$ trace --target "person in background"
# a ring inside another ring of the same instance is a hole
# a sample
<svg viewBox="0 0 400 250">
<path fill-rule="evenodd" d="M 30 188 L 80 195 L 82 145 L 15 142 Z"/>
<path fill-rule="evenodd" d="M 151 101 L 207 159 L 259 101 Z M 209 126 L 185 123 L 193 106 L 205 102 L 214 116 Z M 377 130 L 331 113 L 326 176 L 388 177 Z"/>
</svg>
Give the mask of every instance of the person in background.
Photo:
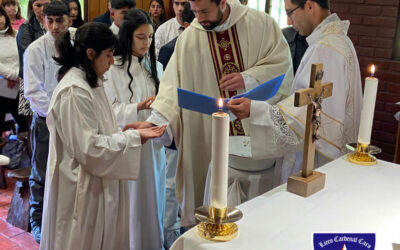
<svg viewBox="0 0 400 250">
<path fill-rule="evenodd" d="M 18 30 L 19 28 L 25 21 L 21 14 L 21 9 L 19 4 L 17 0 L 3 0 L 2 3 L 1 3 L 10 19 L 14 30 Z"/>
<path fill-rule="evenodd" d="M 113 52 L 117 39 L 106 25 L 99 23 L 89 23 L 83 25 L 76 31 L 73 46 L 71 42 L 71 32 L 63 32 L 56 40 L 56 46 L 60 56 L 56 60 L 61 66 L 57 77 L 61 80 L 54 91 L 50 104 L 47 121 L 50 133 L 49 163 L 47 172 L 43 222 L 43 238 L 40 246 L 41 250 L 71 249 L 76 250 L 129 249 L 129 239 L 131 235 L 129 228 L 129 217 L 131 213 L 129 206 L 130 195 L 127 180 L 136 180 L 143 169 L 140 169 L 140 157 L 142 146 L 149 139 L 161 136 L 165 132 L 165 127 L 160 127 L 150 130 L 130 130 L 121 132 L 118 128 L 114 114 L 103 87 L 103 75 L 113 63 Z"/>
<path fill-rule="evenodd" d="M 174 51 L 175 45 L 178 38 L 179 37 L 177 37 L 172 40 L 163 46 L 161 48 L 159 52 L 158 61 L 163 65 L 164 71 Z M 182 15 L 183 27 L 186 29 L 188 27 L 195 17 L 193 12 L 190 8 L 190 5 L 187 1 L 184 6 L 184 9 L 181 15 Z"/>
<path fill-rule="evenodd" d="M 69 13 L 70 17 L 72 20 L 73 21 L 71 27 L 78 28 L 82 25 L 84 24 L 84 22 L 82 18 L 81 7 L 79 0 L 68 0 L 66 3 L 69 9 Z"/>
<path fill-rule="evenodd" d="M 45 178 L 49 146 L 49 132 L 46 123 L 46 119 L 51 98 L 53 91 L 58 83 L 56 76 L 60 66 L 54 61 L 53 57 L 57 55 L 54 42 L 57 36 L 62 32 L 68 29 L 72 22 L 69 17 L 68 7 L 62 2 L 57 0 L 53 0 L 44 7 L 44 23 L 47 29 L 46 34 L 35 41 L 28 47 L 24 54 L 24 81 L 25 79 L 24 92 L 25 96 L 29 101 L 34 114 L 31 126 L 31 148 L 32 146 L 31 173 L 29 179 L 30 191 L 30 219 L 32 231 L 36 241 L 40 241 Z"/>
<path fill-rule="evenodd" d="M 298 33 L 292 26 L 290 26 L 283 29 L 282 28 L 282 32 L 289 45 L 291 53 L 293 66 L 293 72 L 295 75 L 300 64 L 302 58 L 304 54 L 308 47 L 307 41 L 306 40 L 306 36 L 303 36 Z"/>
<path fill-rule="evenodd" d="M 156 54 L 158 58 L 159 51 L 161 47 L 179 35 L 183 30 L 184 29 L 182 19 L 182 13 L 184 8 L 184 4 L 189 0 L 174 0 L 173 3 L 173 8 L 175 15 L 175 17 L 170 19 L 164 23 L 158 28 L 156 33 L 155 34 L 155 38 Z"/>
<path fill-rule="evenodd" d="M 18 108 L 19 76 L 18 77 L 19 70 L 18 51 L 16 43 L 16 33 L 11 25 L 11 21 L 4 8 L 0 4 L 0 48 L 3 48 L 0 54 L 0 136 L 5 129 L 5 121 L 6 113 L 11 113 L 15 120 L 19 126 L 19 132 L 24 132 L 28 130 L 28 125 L 26 117 L 18 114 Z"/>
<path fill-rule="evenodd" d="M 19 59 L 19 76 L 22 80 L 20 82 L 20 87 L 19 102 L 18 113 L 28 117 L 29 126 L 31 121 L 33 113 L 31 110 L 29 102 L 24 95 L 23 67 L 23 55 L 28 46 L 34 41 L 43 35 L 46 31 L 43 25 L 43 9 L 45 4 L 49 3 L 49 0 L 29 0 L 28 9 L 28 14 L 29 18 L 26 22 L 21 25 L 16 38 L 17 42 L 18 51 Z"/>
<path fill-rule="evenodd" d="M 150 3 L 149 12 L 153 22 L 154 29 L 157 30 L 158 27 L 166 21 L 165 13 L 165 9 L 164 4 L 162 0 L 152 0 Z"/>
<path fill-rule="evenodd" d="M 123 18 L 127 11 L 136 6 L 136 4 L 135 0 L 110 0 L 111 5 L 111 9 L 110 14 L 113 19 L 113 23 L 111 24 L 110 28 L 114 34 L 114 35 L 118 36 L 118 33 L 120 28 L 122 24 Z"/>
<path fill-rule="evenodd" d="M 110 0 L 108 2 L 108 8 L 106 12 L 96 17 L 91 21 L 96 22 L 107 24 L 105 25 L 110 26 L 111 26 L 112 22 L 112 19 L 110 15 L 111 5 Z"/>
<path fill-rule="evenodd" d="M 138 121 L 144 121 L 151 115 L 150 105 L 155 98 L 162 73 L 162 65 L 156 61 L 153 36 L 154 32 L 152 21 L 149 14 L 141 9 L 132 9 L 125 14 L 119 34 L 119 43 L 115 50 L 115 62 L 105 76 L 107 80 L 104 85 L 108 98 L 112 104 L 118 125 L 122 129 L 125 124 Z M 144 249 L 153 250 L 163 249 L 163 222 L 165 203 L 165 171 L 166 159 L 164 147 L 153 141 L 149 141 L 142 146 L 139 178 L 135 181 L 129 181 L 130 203 L 130 237 L 130 250 L 140 250 Z"/>
</svg>

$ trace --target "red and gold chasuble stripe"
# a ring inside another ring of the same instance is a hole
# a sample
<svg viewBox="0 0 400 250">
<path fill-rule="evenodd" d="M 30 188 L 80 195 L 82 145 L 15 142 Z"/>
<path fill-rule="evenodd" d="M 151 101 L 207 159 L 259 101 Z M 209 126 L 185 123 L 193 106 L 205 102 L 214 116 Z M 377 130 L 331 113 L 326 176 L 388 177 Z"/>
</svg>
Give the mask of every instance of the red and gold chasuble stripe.
<svg viewBox="0 0 400 250">
<path fill-rule="evenodd" d="M 212 57 L 217 80 L 217 84 L 219 87 L 219 82 L 222 77 L 228 74 L 237 72 L 239 73 L 244 71 L 244 67 L 242 55 L 241 53 L 239 40 L 237 34 L 236 25 L 227 30 L 222 32 L 207 32 L 208 36 L 209 45 Z M 245 135 L 241 121 L 238 118 L 230 123 L 230 135 Z M 220 95 L 224 98 L 229 98 L 237 94 L 237 91 L 222 91 L 220 88 Z"/>
</svg>

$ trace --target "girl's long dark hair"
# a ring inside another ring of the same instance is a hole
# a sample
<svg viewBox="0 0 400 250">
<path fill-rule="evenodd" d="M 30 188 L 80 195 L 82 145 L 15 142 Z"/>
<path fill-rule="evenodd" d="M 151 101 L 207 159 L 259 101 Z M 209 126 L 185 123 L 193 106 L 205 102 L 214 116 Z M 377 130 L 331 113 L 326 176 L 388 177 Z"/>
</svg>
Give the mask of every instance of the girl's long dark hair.
<svg viewBox="0 0 400 250">
<path fill-rule="evenodd" d="M 70 9 L 69 4 L 69 3 L 73 2 L 77 4 L 78 10 L 77 18 L 74 20 L 71 26 L 72 27 L 78 28 L 84 24 L 85 23 L 82 18 L 81 7 L 79 0 L 64 0 L 69 10 Z"/>
<path fill-rule="evenodd" d="M 151 7 L 151 3 L 154 1 L 155 1 L 162 7 L 163 11 L 162 15 L 160 17 L 158 27 L 163 23 L 166 21 L 165 8 L 164 4 L 162 0 L 152 0 L 150 1 L 150 5 Z M 156 28 L 155 26 L 154 28 Z"/>
<path fill-rule="evenodd" d="M 139 9 L 131 9 L 125 14 L 119 33 L 119 41 L 115 51 L 115 56 L 119 56 L 121 60 L 120 66 L 123 66 L 128 61 L 128 65 L 127 72 L 130 80 L 128 84 L 131 95 L 130 100 L 132 99 L 133 95 L 131 88 L 133 77 L 129 71 L 131 65 L 132 59 L 132 48 L 133 34 L 136 29 L 140 26 L 144 24 L 148 24 L 153 25 L 152 20 L 149 14 L 143 10 Z M 159 80 L 157 74 L 156 60 L 155 49 L 155 41 L 153 38 L 148 52 L 150 57 L 150 73 L 155 83 L 156 93 L 158 92 Z"/>
<path fill-rule="evenodd" d="M 87 55 L 87 49 L 92 48 L 96 53 L 96 57 L 100 55 L 103 50 L 115 48 L 116 42 L 116 38 L 107 25 L 100 23 L 93 22 L 82 25 L 76 31 L 72 46 L 71 39 L 71 35 L 69 31 L 64 32 L 58 36 L 55 42 L 56 48 L 60 56 L 54 59 L 61 67 L 58 73 L 58 80 L 61 80 L 64 75 L 73 67 L 77 67 L 83 70 L 86 74 L 86 79 L 91 87 L 94 88 L 98 86 L 97 81 L 98 81 L 98 77 L 92 66 L 92 64 Z"/>
<path fill-rule="evenodd" d="M 4 8 L 0 4 L 0 15 L 4 16 L 5 18 L 5 28 L 9 28 L 8 29 L 6 33 L 8 35 L 15 37 L 16 33 L 13 28 L 11 24 L 11 21 Z"/>
</svg>

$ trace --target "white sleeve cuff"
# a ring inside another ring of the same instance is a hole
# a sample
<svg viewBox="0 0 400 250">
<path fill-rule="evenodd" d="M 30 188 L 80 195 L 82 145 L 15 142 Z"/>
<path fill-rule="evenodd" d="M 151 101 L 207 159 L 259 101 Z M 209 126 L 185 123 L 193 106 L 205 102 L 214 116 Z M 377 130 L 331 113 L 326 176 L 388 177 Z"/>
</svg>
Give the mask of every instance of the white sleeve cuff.
<svg viewBox="0 0 400 250">
<path fill-rule="evenodd" d="M 166 133 L 163 134 L 160 138 L 154 139 L 155 142 L 162 145 L 166 146 L 170 146 L 171 144 L 173 139 L 173 135 L 168 121 L 161 113 L 156 110 L 153 109 L 150 116 L 146 121 L 154 124 L 158 126 L 163 125 L 167 125 Z"/>
<path fill-rule="evenodd" d="M 260 82 L 255 78 L 249 75 L 242 73 L 240 74 L 242 75 L 244 82 L 246 91 L 248 91 L 255 88 L 256 87 L 260 85 Z"/>
</svg>

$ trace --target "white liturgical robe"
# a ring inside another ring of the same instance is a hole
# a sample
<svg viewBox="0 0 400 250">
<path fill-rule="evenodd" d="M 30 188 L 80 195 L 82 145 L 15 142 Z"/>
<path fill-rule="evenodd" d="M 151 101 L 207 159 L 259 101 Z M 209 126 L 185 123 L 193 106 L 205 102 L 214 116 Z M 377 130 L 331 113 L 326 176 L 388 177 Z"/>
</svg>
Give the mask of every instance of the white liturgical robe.
<svg viewBox="0 0 400 250">
<path fill-rule="evenodd" d="M 290 55 L 288 46 L 279 28 L 273 19 L 266 14 L 240 5 L 236 0 L 229 3 L 230 14 L 227 20 L 212 31 L 205 30 L 195 18 L 192 23 L 178 38 L 174 52 L 161 80 L 159 94 L 151 107 L 168 121 L 179 152 L 176 184 L 177 198 L 183 204 L 181 225 L 186 226 L 195 224 L 194 213 L 195 208 L 203 204 L 203 196 L 207 172 L 211 158 L 211 116 L 179 108 L 177 97 L 177 87 L 217 98 L 220 94 L 218 79 L 221 75 L 225 75 L 233 72 L 241 72 L 246 82 L 246 76 L 255 79 L 255 82 L 262 83 L 275 77 L 288 72 L 290 68 Z M 290 86 L 283 83 L 279 93 L 289 95 Z M 230 62 L 231 58 L 243 60 L 239 63 L 243 70 L 233 71 L 238 64 Z M 242 121 L 243 128 L 248 136 L 248 121 Z M 221 40 L 211 40 L 223 33 L 223 35 L 230 34 Z M 220 49 L 220 56 L 216 56 L 215 49 Z M 224 68 L 217 72 L 215 65 Z M 219 63 L 218 59 L 228 61 L 228 63 Z M 287 82 L 292 82 L 292 77 L 290 73 Z M 233 55 L 225 52 L 234 51 Z M 249 90 L 247 84 L 246 89 L 241 91 Z M 148 120 L 155 123 L 153 119 Z"/>
<path fill-rule="evenodd" d="M 139 250 L 143 249 L 154 250 L 163 249 L 163 222 L 165 202 L 165 189 L 166 175 L 165 171 L 166 161 L 165 150 L 163 146 L 158 144 L 154 140 L 149 140 L 142 147 L 140 167 L 141 171 L 137 180 L 129 182 L 130 216 L 130 249 L 134 249 Z M 104 84 L 107 95 L 113 107 L 119 127 L 123 128 L 126 124 L 139 121 L 145 121 L 151 113 L 151 109 L 141 110 L 137 110 L 137 104 L 151 96 L 155 96 L 156 91 L 154 81 L 149 72 L 149 61 L 146 56 L 139 62 L 138 57 L 132 56 L 132 61 L 129 70 L 133 78 L 130 84 L 130 78 L 127 72 L 128 66 L 128 62 L 121 66 L 121 62 L 116 58 L 115 63 L 105 75 L 106 80 Z M 162 65 L 157 62 L 158 77 L 161 79 Z"/>
<path fill-rule="evenodd" d="M 357 138 L 362 101 L 361 80 L 359 65 L 356 53 L 353 45 L 347 34 L 350 21 L 341 21 L 336 14 L 331 14 L 306 38 L 309 45 L 297 71 L 291 93 L 309 87 L 311 68 L 311 64 L 322 63 L 324 74 L 321 82 L 333 82 L 333 95 L 322 102 L 321 126 L 319 130 L 320 139 L 316 141 L 316 147 L 317 153 L 316 160 L 322 159 L 318 166 L 345 154 L 345 143 L 356 142 Z M 305 128 L 306 106 L 300 107 L 294 107 L 294 94 L 275 105 L 270 105 L 265 102 L 252 101 L 250 116 L 250 129 L 263 139 L 264 145 L 260 148 L 269 148 L 258 153 L 266 158 L 273 158 L 284 156 L 282 165 L 281 182 L 286 182 L 288 176 L 299 171 L 301 167 L 303 146 L 302 141 L 304 137 Z M 266 113 L 270 115 L 261 116 Z"/>
<path fill-rule="evenodd" d="M 129 205 L 128 180 L 135 180 L 139 175 L 141 148 L 141 141 L 139 133 L 134 130 L 119 132 L 113 111 L 100 80 L 99 87 L 91 88 L 87 82 L 85 73 L 80 69 L 72 68 L 63 78 L 55 89 L 50 103 L 47 123 L 50 134 L 49 156 L 46 177 L 44 205 L 42 228 L 42 236 L 40 248 L 50 250 L 59 249 L 90 250 L 129 249 Z"/>
</svg>

